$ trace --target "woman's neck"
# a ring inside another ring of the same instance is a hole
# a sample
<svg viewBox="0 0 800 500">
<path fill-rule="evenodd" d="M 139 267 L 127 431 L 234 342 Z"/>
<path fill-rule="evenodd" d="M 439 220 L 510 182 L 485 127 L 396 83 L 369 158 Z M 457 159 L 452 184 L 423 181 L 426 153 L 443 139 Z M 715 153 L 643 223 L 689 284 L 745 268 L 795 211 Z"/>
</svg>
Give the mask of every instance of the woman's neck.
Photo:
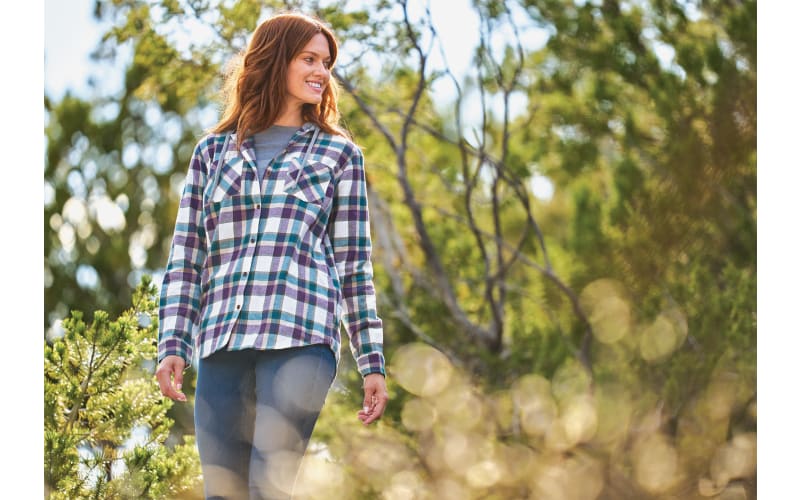
<svg viewBox="0 0 800 500">
<path fill-rule="evenodd" d="M 297 108 L 293 108 L 285 109 L 276 119 L 273 123 L 273 125 L 285 126 L 290 127 L 300 127 L 303 123 L 302 115 L 300 106 Z"/>
</svg>

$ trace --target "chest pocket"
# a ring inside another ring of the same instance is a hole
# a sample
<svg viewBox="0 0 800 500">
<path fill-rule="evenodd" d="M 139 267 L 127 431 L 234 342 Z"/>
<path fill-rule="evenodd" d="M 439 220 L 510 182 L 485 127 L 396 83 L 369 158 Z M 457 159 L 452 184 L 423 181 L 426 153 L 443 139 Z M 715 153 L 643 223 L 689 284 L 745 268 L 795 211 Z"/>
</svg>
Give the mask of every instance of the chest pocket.
<svg viewBox="0 0 800 500">
<path fill-rule="evenodd" d="M 204 190 L 204 199 L 206 203 L 219 203 L 225 199 L 244 194 L 245 186 L 245 182 L 249 180 L 247 174 L 251 174 L 248 169 L 244 173 L 244 160 L 234 154 L 228 155 L 232 135 L 228 133 L 220 153 L 215 155 L 207 184 Z"/>
<path fill-rule="evenodd" d="M 284 186 L 282 190 L 285 194 L 293 196 L 308 203 L 321 205 L 332 196 L 333 185 L 331 168 L 323 163 L 311 163 L 303 165 L 296 158 L 292 158 L 288 166 L 279 172 L 279 178 Z"/>
</svg>

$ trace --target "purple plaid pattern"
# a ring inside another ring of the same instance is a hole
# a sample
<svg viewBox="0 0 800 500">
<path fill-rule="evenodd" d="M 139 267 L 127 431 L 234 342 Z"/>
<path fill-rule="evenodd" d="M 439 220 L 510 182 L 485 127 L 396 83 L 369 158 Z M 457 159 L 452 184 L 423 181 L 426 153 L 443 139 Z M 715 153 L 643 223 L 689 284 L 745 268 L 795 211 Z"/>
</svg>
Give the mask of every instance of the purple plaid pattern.
<svg viewBox="0 0 800 500">
<path fill-rule="evenodd" d="M 178 212 L 173 241 L 160 293 L 158 361 L 169 355 L 179 355 L 189 364 L 196 349 L 202 358 L 220 349 L 276 349 L 321 343 L 329 345 L 339 360 L 340 326 L 344 326 L 361 376 L 375 372 L 385 374 L 382 323 L 377 314 L 372 268 L 365 172 L 361 150 L 346 138 L 322 132 L 310 123 L 301 127 L 268 167 L 262 183 L 258 182 L 252 136 L 246 139 L 239 150 L 233 133 L 224 154 L 225 134 L 209 134 L 198 143 L 190 163 Z"/>
</svg>

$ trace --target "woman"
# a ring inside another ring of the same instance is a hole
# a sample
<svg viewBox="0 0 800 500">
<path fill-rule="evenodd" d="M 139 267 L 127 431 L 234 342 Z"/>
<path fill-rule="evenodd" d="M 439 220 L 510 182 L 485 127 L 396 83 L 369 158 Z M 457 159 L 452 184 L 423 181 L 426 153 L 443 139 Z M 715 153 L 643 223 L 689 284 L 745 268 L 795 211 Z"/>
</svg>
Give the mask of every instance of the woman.
<svg viewBox="0 0 800 500">
<path fill-rule="evenodd" d="M 364 381 L 364 404 L 357 417 L 366 425 L 381 417 L 387 402 L 381 321 L 377 315 L 372 272 L 365 176 L 362 153 L 338 126 L 337 89 L 330 73 L 337 56 L 337 42 L 329 29 L 316 19 L 295 13 L 277 15 L 257 27 L 239 68 L 229 79 L 225 113 L 212 132 L 198 143 L 189 166 L 160 297 L 158 382 L 164 395 L 178 401 L 187 401 L 181 390 L 182 372 L 198 356 L 195 410 L 196 435 L 207 498 L 288 498 L 303 454 L 335 374 L 339 357 L 340 325 L 345 326 L 353 356 Z"/>
</svg>

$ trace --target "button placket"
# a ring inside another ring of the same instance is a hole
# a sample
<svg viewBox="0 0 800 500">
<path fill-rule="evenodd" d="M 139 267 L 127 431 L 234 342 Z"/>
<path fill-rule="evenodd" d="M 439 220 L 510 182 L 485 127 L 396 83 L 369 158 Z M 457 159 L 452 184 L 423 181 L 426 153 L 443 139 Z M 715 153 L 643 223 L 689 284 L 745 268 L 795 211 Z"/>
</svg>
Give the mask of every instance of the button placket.
<svg viewBox="0 0 800 500">
<path fill-rule="evenodd" d="M 253 264 L 257 244 L 256 233 L 260 223 L 261 216 L 260 211 L 261 203 L 256 203 L 255 215 L 247 226 L 251 236 L 247 237 L 247 244 L 242 261 L 241 269 L 243 276 L 249 279 Z M 248 279 L 245 279 L 238 288 L 235 301 L 235 309 L 237 316 L 244 304 L 244 292 L 246 288 Z M 243 192 L 261 199 L 259 182 L 251 182 L 248 180 L 242 180 L 247 184 Z"/>
</svg>

